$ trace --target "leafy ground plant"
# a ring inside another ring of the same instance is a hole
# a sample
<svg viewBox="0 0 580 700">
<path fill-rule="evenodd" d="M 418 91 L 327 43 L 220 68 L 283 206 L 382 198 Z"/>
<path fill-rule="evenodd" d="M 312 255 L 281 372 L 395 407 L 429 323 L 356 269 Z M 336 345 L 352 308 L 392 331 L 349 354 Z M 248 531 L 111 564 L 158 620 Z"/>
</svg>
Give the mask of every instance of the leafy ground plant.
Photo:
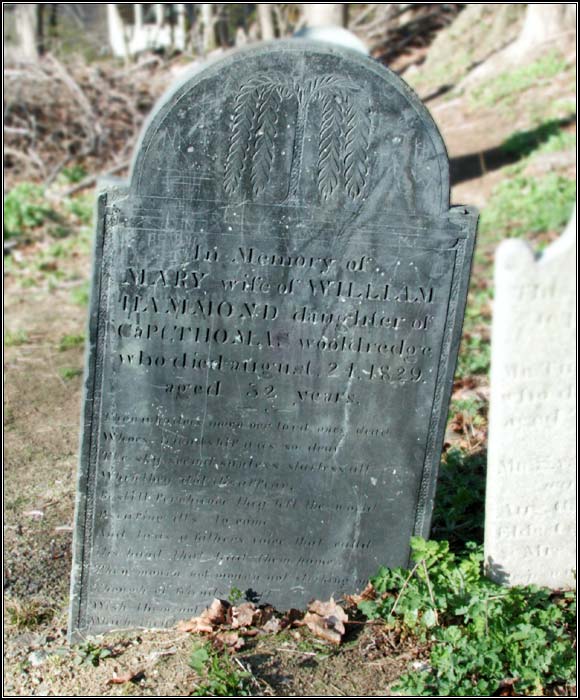
<svg viewBox="0 0 580 700">
<path fill-rule="evenodd" d="M 74 662 L 77 665 L 91 665 L 95 667 L 98 667 L 101 661 L 111 656 L 112 654 L 111 650 L 92 641 L 88 640 L 86 642 L 78 647 Z"/>
<path fill-rule="evenodd" d="M 43 188 L 36 184 L 24 182 L 15 186 L 4 198 L 4 228 L 6 239 L 28 232 L 55 218 L 55 213 L 45 200 Z"/>
<path fill-rule="evenodd" d="M 464 555 L 459 558 L 449 551 L 449 543 L 412 538 L 412 570 L 382 568 L 371 581 L 376 594 L 375 599 L 359 602 L 359 609 L 370 619 L 380 619 L 430 644 L 429 667 L 402 675 L 393 691 L 407 695 L 430 696 L 491 696 L 507 684 L 515 693 L 541 695 L 550 684 L 573 682 L 576 670 L 573 637 L 575 633 L 575 594 L 556 595 L 549 590 L 532 586 L 505 588 L 485 578 L 482 573 L 483 554 L 479 546 L 469 545 Z"/>
<path fill-rule="evenodd" d="M 230 697 L 248 696 L 252 694 L 252 679 L 251 674 L 240 666 L 237 666 L 231 656 L 225 652 L 221 653 L 212 648 L 210 644 L 205 644 L 196 648 L 191 655 L 189 664 L 201 677 L 202 681 L 191 696 L 205 697 L 209 696 Z"/>
</svg>

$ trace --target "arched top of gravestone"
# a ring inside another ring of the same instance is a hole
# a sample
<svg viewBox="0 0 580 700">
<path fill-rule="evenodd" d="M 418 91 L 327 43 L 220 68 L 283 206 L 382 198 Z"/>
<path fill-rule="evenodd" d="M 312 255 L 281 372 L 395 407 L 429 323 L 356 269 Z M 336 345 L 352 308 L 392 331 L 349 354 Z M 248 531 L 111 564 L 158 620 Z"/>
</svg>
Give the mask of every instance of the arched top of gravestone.
<svg viewBox="0 0 580 700">
<path fill-rule="evenodd" d="M 414 92 L 391 71 L 371 59 L 341 47 L 298 41 L 278 42 L 242 51 L 203 67 L 162 100 L 144 129 L 132 168 L 131 191 L 139 196 L 168 198 L 228 207 L 233 205 L 283 207 L 334 214 L 338 211 L 355 215 L 360 222 L 378 223 L 391 213 L 401 216 L 442 216 L 449 210 L 449 183 L 448 160 L 444 143 L 429 113 Z"/>
</svg>

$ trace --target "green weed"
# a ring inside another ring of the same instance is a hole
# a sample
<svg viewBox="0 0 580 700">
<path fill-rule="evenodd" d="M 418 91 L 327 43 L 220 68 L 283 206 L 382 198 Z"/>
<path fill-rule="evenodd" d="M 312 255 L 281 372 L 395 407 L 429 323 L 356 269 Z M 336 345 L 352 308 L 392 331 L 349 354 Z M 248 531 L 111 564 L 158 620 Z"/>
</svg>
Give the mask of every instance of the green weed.
<svg viewBox="0 0 580 700">
<path fill-rule="evenodd" d="M 485 423 L 486 403 L 480 399 L 476 398 L 469 398 L 467 399 L 455 399 L 451 401 L 448 420 L 459 413 L 463 415 L 466 420 L 475 427 L 482 427 Z"/>
<path fill-rule="evenodd" d="M 63 336 L 62 336 L 59 342 L 59 350 L 64 351 L 84 345 L 85 339 L 85 334 L 68 334 Z"/>
<path fill-rule="evenodd" d="M 297 650 L 310 654 L 315 654 L 315 658 L 320 661 L 329 657 L 332 651 L 327 643 L 321 641 L 312 636 L 303 637 L 297 641 L 296 646 Z M 344 649 L 345 645 L 343 643 L 340 647 Z"/>
<path fill-rule="evenodd" d="M 17 601 L 13 601 L 6 605 L 6 609 L 10 623 L 17 628 L 24 629 L 33 628 L 41 625 L 49 621 L 53 618 L 55 611 L 44 603 L 38 600 L 32 599 L 24 602 Z"/>
<path fill-rule="evenodd" d="M 9 406 L 4 406 L 4 427 L 8 427 L 13 425 L 15 421 L 15 413 L 13 408 Z M 11 507 L 6 503 L 5 507 L 8 509 Z"/>
<path fill-rule="evenodd" d="M 215 696 L 223 697 L 228 696 L 236 697 L 251 695 L 252 688 L 251 675 L 235 664 L 227 653 L 218 653 L 208 644 L 195 648 L 190 658 L 189 665 L 202 677 L 202 682 L 191 695 L 200 697 Z"/>
<path fill-rule="evenodd" d="M 19 346 L 25 344 L 29 342 L 29 338 L 28 333 L 24 330 L 20 330 L 14 331 L 6 330 L 4 334 L 4 343 L 5 347 Z"/>
<path fill-rule="evenodd" d="M 74 660 L 75 665 L 91 665 L 95 667 L 98 667 L 101 661 L 111 656 L 112 654 L 111 650 L 92 641 L 88 640 L 86 642 L 78 647 Z"/>
<path fill-rule="evenodd" d="M 491 347 L 489 338 L 482 334 L 476 333 L 465 334 L 462 340 L 459 353 L 456 372 L 456 376 L 460 378 L 464 378 L 472 375 L 487 374 L 490 368 L 491 354 Z"/>
<path fill-rule="evenodd" d="M 59 176 L 67 183 L 72 184 L 77 184 L 87 176 L 87 171 L 83 166 L 79 164 L 75 164 L 74 166 L 68 167 L 63 168 Z"/>
<path fill-rule="evenodd" d="M 68 381 L 73 379 L 82 375 L 83 371 L 82 369 L 78 368 L 67 367 L 63 367 L 58 370 L 60 376 L 63 380 Z"/>
<path fill-rule="evenodd" d="M 429 667 L 403 675 L 392 689 L 399 694 L 423 696 L 489 696 L 497 694 L 504 683 L 508 683 L 515 693 L 540 694 L 550 683 L 573 683 L 575 676 L 575 653 L 573 639 L 575 623 L 575 595 L 554 596 L 549 590 L 532 586 L 505 588 L 485 578 L 482 573 L 483 553 L 480 547 L 471 544 L 460 558 L 450 552 L 448 543 L 412 538 L 412 570 L 382 568 L 371 581 L 378 594 L 377 600 L 360 602 L 359 608 L 368 618 L 385 620 L 389 625 L 409 632 L 430 645 Z"/>
<path fill-rule="evenodd" d="M 88 195 L 83 195 L 65 200 L 65 205 L 68 212 L 73 216 L 79 220 L 82 224 L 87 225 L 91 224 L 93 216 L 94 204 L 94 196 L 90 194 Z"/>
<path fill-rule="evenodd" d="M 45 201 L 43 188 L 31 183 L 23 182 L 12 188 L 4 198 L 4 232 L 6 238 L 14 237 L 28 232 L 42 225 L 49 220 L 55 220 L 55 212 Z"/>
<path fill-rule="evenodd" d="M 240 604 L 243 600 L 244 596 L 243 592 L 238 588 L 234 586 L 230 590 L 228 597 L 228 601 L 230 602 L 232 606 L 236 606 Z"/>
<path fill-rule="evenodd" d="M 20 284 L 22 288 L 28 288 L 37 287 L 39 283 L 38 282 L 34 277 L 24 277 L 20 279 Z"/>
<path fill-rule="evenodd" d="M 87 306 L 89 302 L 90 292 L 90 287 L 88 282 L 85 282 L 77 288 L 71 292 L 71 298 L 74 303 L 81 306 Z"/>
</svg>

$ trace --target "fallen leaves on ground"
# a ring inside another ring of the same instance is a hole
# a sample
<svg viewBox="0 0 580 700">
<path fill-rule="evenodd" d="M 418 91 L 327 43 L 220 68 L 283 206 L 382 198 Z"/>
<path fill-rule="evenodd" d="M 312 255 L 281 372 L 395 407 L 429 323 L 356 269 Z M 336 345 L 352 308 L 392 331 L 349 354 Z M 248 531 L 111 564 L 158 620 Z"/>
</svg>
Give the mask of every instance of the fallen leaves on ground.
<svg viewBox="0 0 580 700">
<path fill-rule="evenodd" d="M 309 605 L 309 610 L 306 614 L 303 621 L 315 636 L 336 645 L 339 645 L 345 632 L 344 622 L 348 622 L 348 616 L 340 606 L 331 598 L 328 602 L 315 601 Z"/>
<path fill-rule="evenodd" d="M 120 685 L 131 682 L 135 682 L 142 679 L 144 676 L 144 669 L 140 669 L 135 671 L 128 670 L 124 672 L 119 675 L 115 675 L 107 681 L 107 685 Z"/>
<path fill-rule="evenodd" d="M 181 632 L 189 632 L 201 634 L 204 633 L 211 633 L 219 626 L 226 623 L 232 607 L 228 602 L 215 599 L 212 603 L 200 616 L 192 618 L 188 621 L 182 621 L 177 624 L 177 630 Z"/>
<path fill-rule="evenodd" d="M 376 597 L 376 592 L 373 585 L 369 582 L 363 591 L 359 594 L 347 595 L 344 599 L 347 605 L 350 607 L 356 608 L 360 602 L 370 600 L 374 600 Z"/>
<path fill-rule="evenodd" d="M 232 605 L 228 602 L 216 598 L 199 616 L 178 623 L 176 627 L 179 632 L 209 635 L 217 647 L 238 650 L 244 645 L 244 638 L 253 637 L 263 634 L 276 634 L 286 629 L 305 626 L 317 637 L 333 644 L 340 644 L 345 631 L 345 625 L 348 621 L 348 616 L 342 607 L 332 598 L 328 601 L 313 600 L 309 605 L 306 614 L 293 608 L 280 615 L 271 605 L 257 607 L 253 602 L 246 602 L 239 605 Z"/>
</svg>

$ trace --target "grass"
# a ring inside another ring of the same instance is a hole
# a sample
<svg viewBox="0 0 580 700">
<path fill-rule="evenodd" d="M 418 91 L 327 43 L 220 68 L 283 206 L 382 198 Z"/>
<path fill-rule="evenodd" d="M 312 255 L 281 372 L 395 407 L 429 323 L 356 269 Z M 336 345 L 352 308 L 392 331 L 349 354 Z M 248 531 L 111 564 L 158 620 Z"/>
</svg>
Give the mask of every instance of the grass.
<svg viewBox="0 0 580 700">
<path fill-rule="evenodd" d="M 80 368 L 67 367 L 63 367 L 58 370 L 60 376 L 63 380 L 68 381 L 80 376 L 83 374 L 83 370 Z"/>
<path fill-rule="evenodd" d="M 68 334 L 63 336 L 62 336 L 59 342 L 59 347 L 58 345 L 60 351 L 66 351 L 70 349 L 80 347 L 84 345 L 85 339 L 85 334 Z"/>
<path fill-rule="evenodd" d="M 80 306 L 88 306 L 90 297 L 90 285 L 88 281 L 84 282 L 71 292 L 71 298 L 74 303 Z"/>
<path fill-rule="evenodd" d="M 53 617 L 55 613 L 54 609 L 48 606 L 43 602 L 35 599 L 31 599 L 23 602 L 14 600 L 6 605 L 6 609 L 10 624 L 19 629 L 29 629 L 37 627 L 50 621 Z"/>
<path fill-rule="evenodd" d="M 540 178 L 528 176 L 519 172 L 512 177 L 501 182 L 492 193 L 490 201 L 481 214 L 480 231 L 482 236 L 496 240 L 515 237 L 532 236 L 539 233 L 561 231 L 566 224 L 571 214 L 576 195 L 576 183 L 556 173 L 550 173 Z"/>
<path fill-rule="evenodd" d="M 464 335 L 460 349 L 457 365 L 456 376 L 462 378 L 474 375 L 484 375 L 489 372 L 491 356 L 491 350 L 489 333 L 482 334 L 478 333 L 470 333 Z"/>
<path fill-rule="evenodd" d="M 489 108 L 504 104 L 510 104 L 514 102 L 518 94 L 522 93 L 542 81 L 546 81 L 563 72 L 568 67 L 565 59 L 558 51 L 552 51 L 529 64 L 500 74 L 492 79 L 486 81 L 472 91 L 470 99 L 472 109 L 483 107 Z"/>
<path fill-rule="evenodd" d="M 14 331 L 6 330 L 4 334 L 4 345 L 7 347 L 19 346 L 25 344 L 29 342 L 29 338 L 28 333 L 24 330 L 20 330 Z"/>
</svg>

